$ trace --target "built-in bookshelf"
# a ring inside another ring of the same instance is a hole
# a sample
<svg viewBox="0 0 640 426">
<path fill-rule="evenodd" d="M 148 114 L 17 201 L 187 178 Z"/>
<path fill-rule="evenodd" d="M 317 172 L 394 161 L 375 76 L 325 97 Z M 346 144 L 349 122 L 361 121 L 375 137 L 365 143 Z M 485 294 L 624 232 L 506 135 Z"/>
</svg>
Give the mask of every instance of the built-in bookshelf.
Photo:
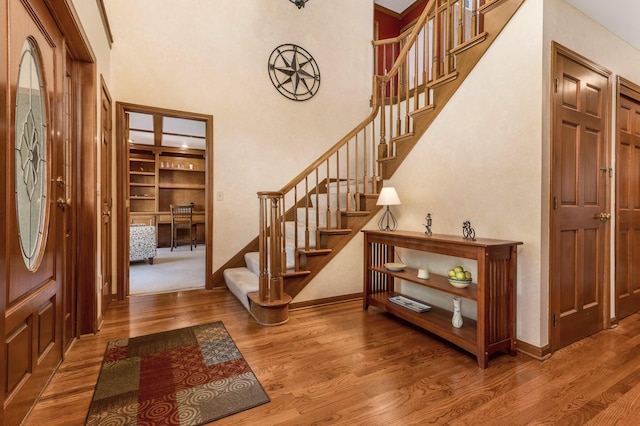
<svg viewBox="0 0 640 426">
<path fill-rule="evenodd" d="M 194 219 L 198 224 L 198 241 L 204 243 L 205 180 L 206 176 L 205 167 L 205 154 L 204 150 L 158 147 L 132 144 L 130 148 L 129 163 L 129 195 L 130 219 L 131 223 L 139 223 L 157 226 L 158 246 L 170 246 L 170 204 L 194 203 Z"/>
</svg>

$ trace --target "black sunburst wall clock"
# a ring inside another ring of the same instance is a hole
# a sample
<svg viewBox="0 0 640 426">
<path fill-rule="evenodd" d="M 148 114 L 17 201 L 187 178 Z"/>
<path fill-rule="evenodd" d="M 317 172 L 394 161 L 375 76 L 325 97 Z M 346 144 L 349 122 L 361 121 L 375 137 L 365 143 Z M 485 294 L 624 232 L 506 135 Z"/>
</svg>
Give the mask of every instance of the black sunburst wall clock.
<svg viewBox="0 0 640 426">
<path fill-rule="evenodd" d="M 319 88 L 320 84 L 320 73 L 318 65 L 311 55 L 302 47 L 292 44 L 283 44 L 274 49 L 269 58 L 268 65 L 269 75 L 274 86 L 283 96 L 296 101 L 304 101 L 309 99 L 315 95 Z"/>
</svg>

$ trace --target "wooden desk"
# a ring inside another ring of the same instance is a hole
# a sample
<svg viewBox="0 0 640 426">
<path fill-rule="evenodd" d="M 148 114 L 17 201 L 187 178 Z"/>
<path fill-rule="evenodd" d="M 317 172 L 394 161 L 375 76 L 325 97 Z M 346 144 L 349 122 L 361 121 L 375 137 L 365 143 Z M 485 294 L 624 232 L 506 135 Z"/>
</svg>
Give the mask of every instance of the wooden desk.
<svg viewBox="0 0 640 426">
<path fill-rule="evenodd" d="M 150 212 L 130 213 L 130 219 L 131 223 L 155 225 L 157 229 L 157 247 L 170 247 L 171 241 L 171 216 L 170 212 L 158 211 L 156 212 Z M 205 244 L 205 211 L 193 211 L 193 220 L 196 225 L 197 241 L 198 244 Z"/>
</svg>

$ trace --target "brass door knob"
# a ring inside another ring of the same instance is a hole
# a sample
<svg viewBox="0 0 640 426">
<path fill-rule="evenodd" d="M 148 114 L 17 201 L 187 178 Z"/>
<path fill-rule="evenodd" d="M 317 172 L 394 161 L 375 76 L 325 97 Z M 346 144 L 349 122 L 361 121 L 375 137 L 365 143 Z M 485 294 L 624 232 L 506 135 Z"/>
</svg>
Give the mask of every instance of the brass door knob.
<svg viewBox="0 0 640 426">
<path fill-rule="evenodd" d="M 600 212 L 602 213 L 597 213 L 594 215 L 594 219 L 597 219 L 603 222 L 610 220 L 611 216 L 611 214 L 610 213 Z"/>
<path fill-rule="evenodd" d="M 61 197 L 60 196 L 57 200 L 57 206 L 63 209 L 67 206 L 71 206 L 71 199 L 69 198 L 65 199 Z"/>
</svg>

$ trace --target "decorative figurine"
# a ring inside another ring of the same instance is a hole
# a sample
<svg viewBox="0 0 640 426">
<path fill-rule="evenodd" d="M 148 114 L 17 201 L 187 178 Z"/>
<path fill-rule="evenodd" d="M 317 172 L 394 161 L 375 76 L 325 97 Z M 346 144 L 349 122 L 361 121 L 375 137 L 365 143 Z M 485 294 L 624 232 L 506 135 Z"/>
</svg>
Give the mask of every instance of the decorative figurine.
<svg viewBox="0 0 640 426">
<path fill-rule="evenodd" d="M 431 225 L 432 227 L 432 222 L 431 213 L 427 213 L 426 218 L 425 216 L 426 223 L 424 226 L 426 227 L 425 234 L 431 236 L 432 234 Z"/>
<path fill-rule="evenodd" d="M 476 240 L 475 235 L 475 230 L 471 227 L 470 222 L 471 221 L 465 221 L 463 224 L 463 238 L 465 239 L 469 239 L 473 241 L 475 241 Z"/>
</svg>

